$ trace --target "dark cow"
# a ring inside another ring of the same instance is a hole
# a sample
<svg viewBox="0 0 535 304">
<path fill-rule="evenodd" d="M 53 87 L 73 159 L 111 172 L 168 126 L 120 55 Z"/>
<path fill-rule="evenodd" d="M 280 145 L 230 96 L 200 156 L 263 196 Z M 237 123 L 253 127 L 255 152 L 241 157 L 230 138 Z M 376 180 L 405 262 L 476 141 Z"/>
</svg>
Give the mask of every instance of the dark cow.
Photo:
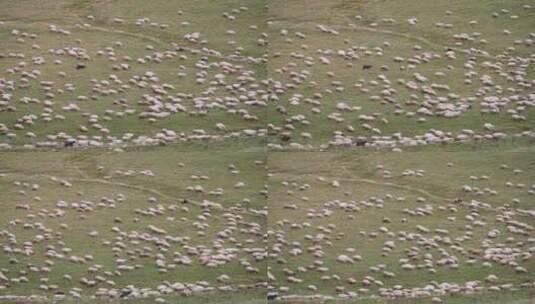
<svg viewBox="0 0 535 304">
<path fill-rule="evenodd" d="M 83 69 L 87 66 L 83 63 L 77 63 L 76 66 L 77 71 L 78 70 Z"/>
<path fill-rule="evenodd" d="M 355 145 L 358 146 L 365 146 L 367 142 L 367 140 L 363 139 L 356 139 L 355 141 Z"/>
<path fill-rule="evenodd" d="M 126 289 L 122 289 L 120 294 L 119 297 L 121 298 L 125 298 L 129 296 L 132 292 L 132 290 L 128 288 L 124 288 Z"/>
<path fill-rule="evenodd" d="M 65 147 L 73 147 L 75 145 L 76 141 L 75 139 L 67 139 L 66 141 L 65 139 L 64 146 Z"/>
<path fill-rule="evenodd" d="M 368 70 L 372 68 L 374 66 L 370 64 L 365 64 L 362 66 L 362 70 Z"/>
<path fill-rule="evenodd" d="M 281 137 L 281 139 L 283 142 L 287 142 L 290 141 L 291 137 L 291 136 L 287 134 L 283 134 Z"/>
</svg>

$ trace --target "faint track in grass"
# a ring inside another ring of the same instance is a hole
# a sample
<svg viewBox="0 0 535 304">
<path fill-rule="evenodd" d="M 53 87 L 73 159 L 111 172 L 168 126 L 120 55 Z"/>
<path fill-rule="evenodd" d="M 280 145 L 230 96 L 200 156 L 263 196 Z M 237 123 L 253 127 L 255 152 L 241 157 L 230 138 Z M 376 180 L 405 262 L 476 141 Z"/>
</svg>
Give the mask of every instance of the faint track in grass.
<svg viewBox="0 0 535 304">
<path fill-rule="evenodd" d="M 124 35 L 153 42 L 153 43 L 158 44 L 164 46 L 168 46 L 172 43 L 147 35 L 120 30 L 114 30 L 102 27 L 94 26 L 89 27 L 85 30 L 95 30 L 103 32 L 119 34 Z M 204 55 L 231 61 L 246 62 L 252 62 L 248 57 L 236 56 L 232 57 L 223 55 L 217 55 L 212 53 L 208 53 L 200 49 L 192 48 L 181 45 L 181 47 L 188 51 L 200 52 Z"/>
<path fill-rule="evenodd" d="M 93 25 L 89 27 L 85 27 L 81 29 L 81 30 L 86 31 L 96 31 L 108 33 L 113 34 L 117 34 L 148 41 L 161 46 L 170 46 L 171 42 L 166 41 L 157 38 L 153 36 L 149 36 L 144 34 L 138 33 L 133 33 L 128 31 L 112 29 L 107 28 Z M 239 62 L 243 62 L 254 63 L 258 60 L 261 58 L 256 58 L 240 56 L 231 56 L 220 54 L 220 55 L 207 52 L 201 49 L 189 47 L 182 45 L 180 45 L 183 49 L 192 52 L 198 52 L 206 56 L 217 58 L 230 61 Z M 48 23 L 40 21 L 35 21 L 20 19 L 3 19 L 4 22 L 10 22 L 17 23 L 21 22 L 41 25 L 42 26 L 47 27 L 51 24 L 59 23 L 60 22 L 52 22 Z M 71 26 L 64 26 L 70 29 L 80 30 L 79 28 Z"/>
<path fill-rule="evenodd" d="M 411 40 L 414 40 L 430 46 L 443 49 L 447 47 L 455 51 L 465 53 L 467 50 L 457 48 L 449 46 L 445 46 L 422 37 L 412 35 L 404 33 L 381 29 L 363 26 L 359 26 L 355 25 L 355 26 L 350 27 L 356 30 L 366 31 L 371 32 L 384 34 L 389 35 L 396 36 Z M 483 57 L 490 59 L 496 59 L 492 56 L 487 54 L 477 53 L 472 55 Z"/>
<path fill-rule="evenodd" d="M 430 40 L 422 37 L 400 32 L 360 25 L 350 24 L 349 26 L 345 26 L 341 25 L 333 26 L 337 29 L 342 30 L 365 31 L 374 33 L 378 33 L 387 35 L 400 37 L 405 39 L 417 41 L 423 44 L 437 48 L 443 49 L 448 48 L 456 52 L 465 53 L 471 51 L 467 49 L 462 49 L 451 46 L 447 46 Z M 496 60 L 495 56 L 487 54 L 481 53 L 470 53 L 473 55 L 489 59 Z M 304 24 L 313 24 L 310 22 L 301 22 Z M 318 22 L 313 25 L 321 24 L 321 22 Z"/>
<path fill-rule="evenodd" d="M 334 180 L 360 183 L 364 183 L 371 184 L 379 186 L 385 186 L 399 189 L 411 192 L 415 192 L 433 199 L 447 201 L 451 201 L 452 198 L 445 197 L 433 194 L 423 189 L 414 187 L 408 186 L 387 182 L 381 182 L 369 179 L 361 178 L 352 178 L 340 176 L 323 176 Z M 320 176 L 308 173 L 307 173 L 305 174 L 301 174 L 298 176 L 304 176 L 315 177 Z"/>
<path fill-rule="evenodd" d="M 39 173 L 35 174 L 29 174 L 22 172 L 18 173 L 28 176 L 44 177 L 51 179 L 59 179 L 71 181 L 75 182 L 88 183 L 94 183 L 111 186 L 125 188 L 147 193 L 166 199 L 170 201 L 177 202 L 179 198 L 162 192 L 156 189 L 139 186 L 126 183 L 118 182 L 114 182 L 96 178 L 88 178 L 66 177 L 59 176 Z M 188 199 L 188 204 L 190 204 L 200 208 L 204 208 L 205 206 L 202 202 L 195 201 Z M 252 209 L 247 209 L 246 212 L 251 215 L 258 216 L 259 213 Z M 224 206 L 213 208 L 219 210 L 224 210 Z"/>
</svg>

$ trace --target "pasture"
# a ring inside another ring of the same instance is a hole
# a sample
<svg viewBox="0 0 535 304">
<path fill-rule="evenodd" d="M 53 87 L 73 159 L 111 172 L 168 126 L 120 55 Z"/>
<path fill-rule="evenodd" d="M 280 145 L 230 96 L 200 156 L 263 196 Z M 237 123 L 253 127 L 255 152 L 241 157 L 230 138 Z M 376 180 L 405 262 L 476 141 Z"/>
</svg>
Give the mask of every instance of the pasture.
<svg viewBox="0 0 535 304">
<path fill-rule="evenodd" d="M 270 302 L 285 304 L 308 303 L 485 303 L 532 304 L 535 284 L 534 184 L 535 176 L 535 2 L 528 0 L 424 0 L 178 0 L 1 0 L 0 7 L 0 303 L 219 303 L 254 304 Z"/>
</svg>

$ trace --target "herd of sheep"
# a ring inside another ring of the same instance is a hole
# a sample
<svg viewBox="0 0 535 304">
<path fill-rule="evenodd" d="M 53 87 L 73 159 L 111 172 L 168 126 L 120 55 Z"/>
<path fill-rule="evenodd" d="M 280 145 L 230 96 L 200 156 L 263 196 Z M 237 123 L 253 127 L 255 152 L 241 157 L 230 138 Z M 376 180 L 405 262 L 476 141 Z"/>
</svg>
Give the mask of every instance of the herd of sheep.
<svg viewBox="0 0 535 304">
<path fill-rule="evenodd" d="M 158 303 L 209 294 L 238 294 L 261 291 L 268 300 L 318 302 L 337 300 L 423 298 L 439 304 L 452 295 L 515 291 L 534 287 L 535 223 L 532 144 L 535 137 L 535 26 L 535 5 L 524 0 L 514 4 L 494 1 L 469 18 L 457 4 L 439 4 L 427 15 L 423 12 L 378 8 L 386 4 L 363 1 L 349 5 L 342 1 L 233 1 L 223 9 L 220 4 L 158 3 L 144 14 L 114 13 L 114 4 L 51 5 L 45 0 L 35 16 L 26 14 L 27 3 L 5 5 L 6 13 L 0 12 L 0 208 L 0 300 L 49 302 L 70 299 L 152 299 Z M 447 155 L 442 149 L 477 149 L 484 151 Z M 500 145 L 519 147 L 513 152 L 499 152 Z M 56 9 L 67 17 L 62 21 L 50 13 Z M 475 11 L 479 4 L 466 2 L 465 9 Z"/>
<path fill-rule="evenodd" d="M 418 160 L 418 154 L 409 152 L 400 163 L 404 166 L 407 161 L 420 167 L 400 170 L 396 161 L 373 157 L 364 157 L 364 162 L 379 165 L 366 169 L 360 167 L 350 170 L 352 162 L 363 162 L 358 155 L 341 160 L 319 152 L 314 159 L 303 159 L 300 167 L 288 170 L 296 156 L 275 157 L 269 201 L 268 250 L 268 282 L 272 291 L 282 298 L 343 299 L 382 298 L 393 299 L 425 297 L 437 303 L 446 302 L 447 296 L 497 291 L 510 291 L 534 287 L 533 262 L 535 250 L 533 197 L 535 190 L 531 174 L 506 164 L 490 168 L 471 156 L 451 152 L 453 162 L 441 163 Z M 316 162 L 329 163 L 333 171 L 328 171 Z M 530 161 L 526 155 L 517 155 L 515 160 Z M 302 172 L 313 167 L 315 173 Z M 489 176 L 480 172 L 493 172 Z"/>
<path fill-rule="evenodd" d="M 140 35 L 149 43 L 132 46 L 130 42 L 104 40 L 102 45 L 87 44 L 76 33 L 93 36 L 106 29 L 91 24 L 95 16 L 87 16 L 67 30 L 51 23 L 43 34 L 19 29 L 11 21 L 1 22 L 8 44 L 0 52 L 3 63 L 0 109 L 9 120 L 0 123 L 2 149 L 22 146 L 26 148 L 71 146 L 84 147 L 151 145 L 197 141 L 222 141 L 239 138 L 266 138 L 270 149 L 314 149 L 332 146 L 365 146 L 395 149 L 426 144 L 501 140 L 505 138 L 533 137 L 530 120 L 535 102 L 533 90 L 532 67 L 535 32 L 514 32 L 514 25 L 522 22 L 517 13 L 504 9 L 493 14 L 490 23 L 510 19 L 511 29 L 492 28 L 511 43 L 492 52 L 485 50 L 490 43 L 478 29 L 478 20 L 466 20 L 466 26 L 448 24 L 444 31 L 451 34 L 443 44 L 381 28 L 390 28 L 404 22 L 392 18 L 365 25 L 360 15 L 344 24 L 333 26 L 319 24 L 301 29 L 270 20 L 265 33 L 256 23 L 244 29 L 233 28 L 235 15 L 223 14 L 221 24 L 228 24 L 227 43 L 233 45 L 240 32 L 251 32 L 261 56 L 242 55 L 242 47 L 236 46 L 234 53 L 226 54 L 204 38 L 202 32 L 192 32 L 167 43 Z M 141 20 L 116 19 L 111 25 L 149 26 Z M 371 34 L 384 42 L 367 44 L 365 39 Z M 413 27 L 423 26 L 414 17 L 406 21 Z M 185 128 L 173 127 L 185 119 L 192 125 Z M 232 11 L 238 15 L 249 13 L 246 6 Z M 55 45 L 42 46 L 51 36 L 58 41 Z M 521 8 L 528 17 L 534 6 L 525 5 Z M 130 130 L 132 123 L 144 126 L 136 132 Z M 444 21 L 456 15 L 450 11 L 444 14 Z M 453 124 L 467 124 L 466 128 L 452 127 Z M 169 26 L 158 26 L 159 31 L 167 31 Z M 180 12 L 178 19 L 184 19 L 186 13 Z M 107 33 L 125 33 L 107 29 Z M 465 123 L 475 118 L 479 123 Z"/>
</svg>

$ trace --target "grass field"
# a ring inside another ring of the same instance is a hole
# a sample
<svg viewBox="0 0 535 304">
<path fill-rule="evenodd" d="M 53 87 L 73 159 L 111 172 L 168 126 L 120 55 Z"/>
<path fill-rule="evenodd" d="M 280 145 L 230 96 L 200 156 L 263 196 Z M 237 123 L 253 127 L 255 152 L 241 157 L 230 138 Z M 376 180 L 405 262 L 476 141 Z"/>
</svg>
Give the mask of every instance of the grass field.
<svg viewBox="0 0 535 304">
<path fill-rule="evenodd" d="M 436 130 L 456 135 L 467 129 L 480 134 L 490 133 L 484 127 L 488 122 L 496 127 L 492 130 L 512 134 L 533 129 L 535 114 L 531 105 L 520 110 L 518 102 L 507 102 L 496 111 L 486 112 L 489 108 L 486 98 L 501 99 L 516 95 L 524 96 L 533 92 L 533 83 L 533 68 L 529 63 L 532 59 L 532 46 L 515 42 L 522 41 L 533 35 L 535 10 L 522 8 L 528 1 L 369 1 L 275 1 L 270 8 L 270 56 L 267 72 L 283 84 L 292 84 L 282 90 L 278 102 L 268 109 L 268 121 L 273 124 L 274 134 L 269 140 L 274 148 L 285 148 L 285 143 L 281 141 L 281 134 L 289 136 L 291 142 L 302 144 L 306 148 L 316 148 L 333 140 L 335 131 L 347 137 L 367 137 L 370 142 L 375 137 L 392 136 L 398 133 L 406 137 L 414 137 Z M 453 36 L 462 33 L 479 33 L 474 41 L 459 41 Z M 406 19 L 417 18 L 417 24 L 411 26 Z M 436 23 L 451 24 L 452 28 L 437 27 Z M 492 13 L 507 10 L 494 19 Z M 515 79 L 510 76 L 517 73 L 526 76 Z M 451 110 L 451 117 L 444 116 L 445 109 Z M 522 60 L 528 64 L 522 66 L 515 60 Z M 503 30 L 510 30 L 510 35 L 504 35 Z M 453 55 L 448 57 L 448 48 Z"/>
<path fill-rule="evenodd" d="M 180 0 L 0 0 L 0 303 L 166 303 L 281 304 L 373 303 L 534 304 L 535 270 L 535 132 L 535 2 L 528 0 L 351 0 Z"/>
<path fill-rule="evenodd" d="M 252 64 L 245 59 L 262 57 L 264 48 L 256 43 L 265 26 L 260 17 L 264 9 L 262 2 L 248 3 L 244 1 L 218 1 L 216 5 L 210 2 L 186 1 L 179 6 L 170 4 L 166 1 L 132 1 L 122 4 L 110 1 L 46 1 L 34 8 L 34 1 L 6 1 L 0 13 L 0 19 L 5 23 L 0 28 L 2 41 L 0 69 L 7 81 L 15 81 L 18 88 L 9 93 L 12 101 L 0 106 L 0 120 L 9 130 L 2 133 L 0 140 L 11 145 L 34 144 L 66 135 L 74 137 L 92 138 L 103 143 L 118 142 L 128 144 L 135 138 L 156 136 L 165 130 L 187 135 L 202 133 L 218 136 L 247 129 L 262 129 L 265 124 L 264 107 L 256 102 L 253 95 L 240 99 L 246 92 L 258 86 L 257 81 L 265 76 L 265 65 L 260 62 Z M 236 9 L 246 7 L 235 21 L 228 20 L 221 15 L 226 8 Z M 206 32 L 205 41 L 192 42 L 182 39 L 187 33 Z M 27 64 L 36 58 L 43 58 L 45 63 L 34 67 Z M 51 24 L 71 34 L 63 34 L 50 30 Z M 75 65 L 81 61 L 87 65 L 83 70 L 76 70 Z M 63 55 L 59 52 L 75 51 L 77 54 Z M 175 51 L 173 44 L 182 47 L 184 51 Z M 234 26 L 235 34 L 225 33 Z M 139 18 L 144 20 L 141 25 L 135 25 Z M 40 70 L 38 76 L 31 73 L 36 69 Z M 150 115 L 165 113 L 164 117 Z M 117 18 L 122 19 L 121 23 L 113 22 Z M 229 68 L 220 64 L 227 61 Z M 215 128 L 219 122 L 224 128 Z M 18 58 L 18 54 L 23 54 L 25 59 Z M 29 123 L 28 116 L 35 117 Z"/>
<path fill-rule="evenodd" d="M 83 288 L 88 295 L 100 288 L 133 285 L 152 289 L 162 284 L 207 282 L 214 285 L 223 273 L 229 277 L 220 283 L 227 286 L 252 285 L 263 281 L 262 239 L 265 227 L 265 194 L 261 194 L 265 182 L 263 154 L 253 152 L 236 155 L 233 151 L 220 151 L 215 159 L 211 152 L 176 152 L 172 148 L 124 153 L 95 151 L 79 152 L 4 153 L 0 162 L 2 177 L 0 182 L 1 200 L 4 207 L 1 219 L 3 230 L 1 235 L 4 251 L 0 266 L 9 276 L 26 277 L 29 281 L 10 284 L 10 293 L 25 294 L 28 290 L 37 291 L 46 283 L 56 288 L 41 291 L 45 294 L 66 293 L 73 288 Z M 82 280 L 94 282 L 87 289 Z M 121 266 L 133 267 L 121 270 Z M 51 255 L 56 251 L 60 256 Z"/>
<path fill-rule="evenodd" d="M 528 231 L 522 236 L 508 233 L 500 218 L 510 211 L 513 220 L 530 225 L 532 217 L 516 214 L 514 210 L 530 210 L 534 195 L 528 191 L 535 162 L 531 150 L 522 151 L 488 148 L 469 152 L 414 151 L 396 154 L 382 152 L 360 153 L 301 153 L 283 152 L 271 154 L 268 161 L 272 174 L 268 204 L 270 209 L 269 228 L 273 236 L 270 247 L 274 253 L 271 267 L 278 286 L 290 286 L 290 293 L 313 293 L 333 294 L 335 288 L 356 290 L 366 287 L 366 294 L 377 288 L 391 288 L 395 286 L 423 286 L 428 282 L 449 282 L 484 281 L 488 275 L 495 274 L 506 283 L 520 284 L 532 280 L 532 270 L 520 275 L 507 265 L 486 265 L 482 254 L 489 245 L 497 247 L 519 245 L 529 252 L 533 241 Z M 402 270 L 402 259 L 410 257 L 423 269 Z M 382 281 L 380 285 L 368 287 L 360 282 L 366 275 Z M 361 256 L 349 264 L 336 261 L 341 254 Z M 437 267 L 438 260 L 452 256 L 456 262 Z M 401 244 L 384 252 L 386 243 L 389 239 Z M 302 281 L 291 285 L 283 278 L 298 276 Z M 487 234 L 494 229 L 501 231 L 499 237 L 492 239 Z M 535 265 L 529 258 L 523 265 L 531 270 Z M 466 186 L 478 189 L 475 194 L 462 189 Z M 477 219 L 484 225 L 475 227 L 470 224 Z M 501 169 L 501 164 L 506 164 L 509 169 Z M 514 169 L 521 169 L 523 173 L 514 173 Z M 321 261 L 322 271 L 315 261 Z M 356 283 L 347 283 L 351 279 L 357 279 Z"/>
</svg>

